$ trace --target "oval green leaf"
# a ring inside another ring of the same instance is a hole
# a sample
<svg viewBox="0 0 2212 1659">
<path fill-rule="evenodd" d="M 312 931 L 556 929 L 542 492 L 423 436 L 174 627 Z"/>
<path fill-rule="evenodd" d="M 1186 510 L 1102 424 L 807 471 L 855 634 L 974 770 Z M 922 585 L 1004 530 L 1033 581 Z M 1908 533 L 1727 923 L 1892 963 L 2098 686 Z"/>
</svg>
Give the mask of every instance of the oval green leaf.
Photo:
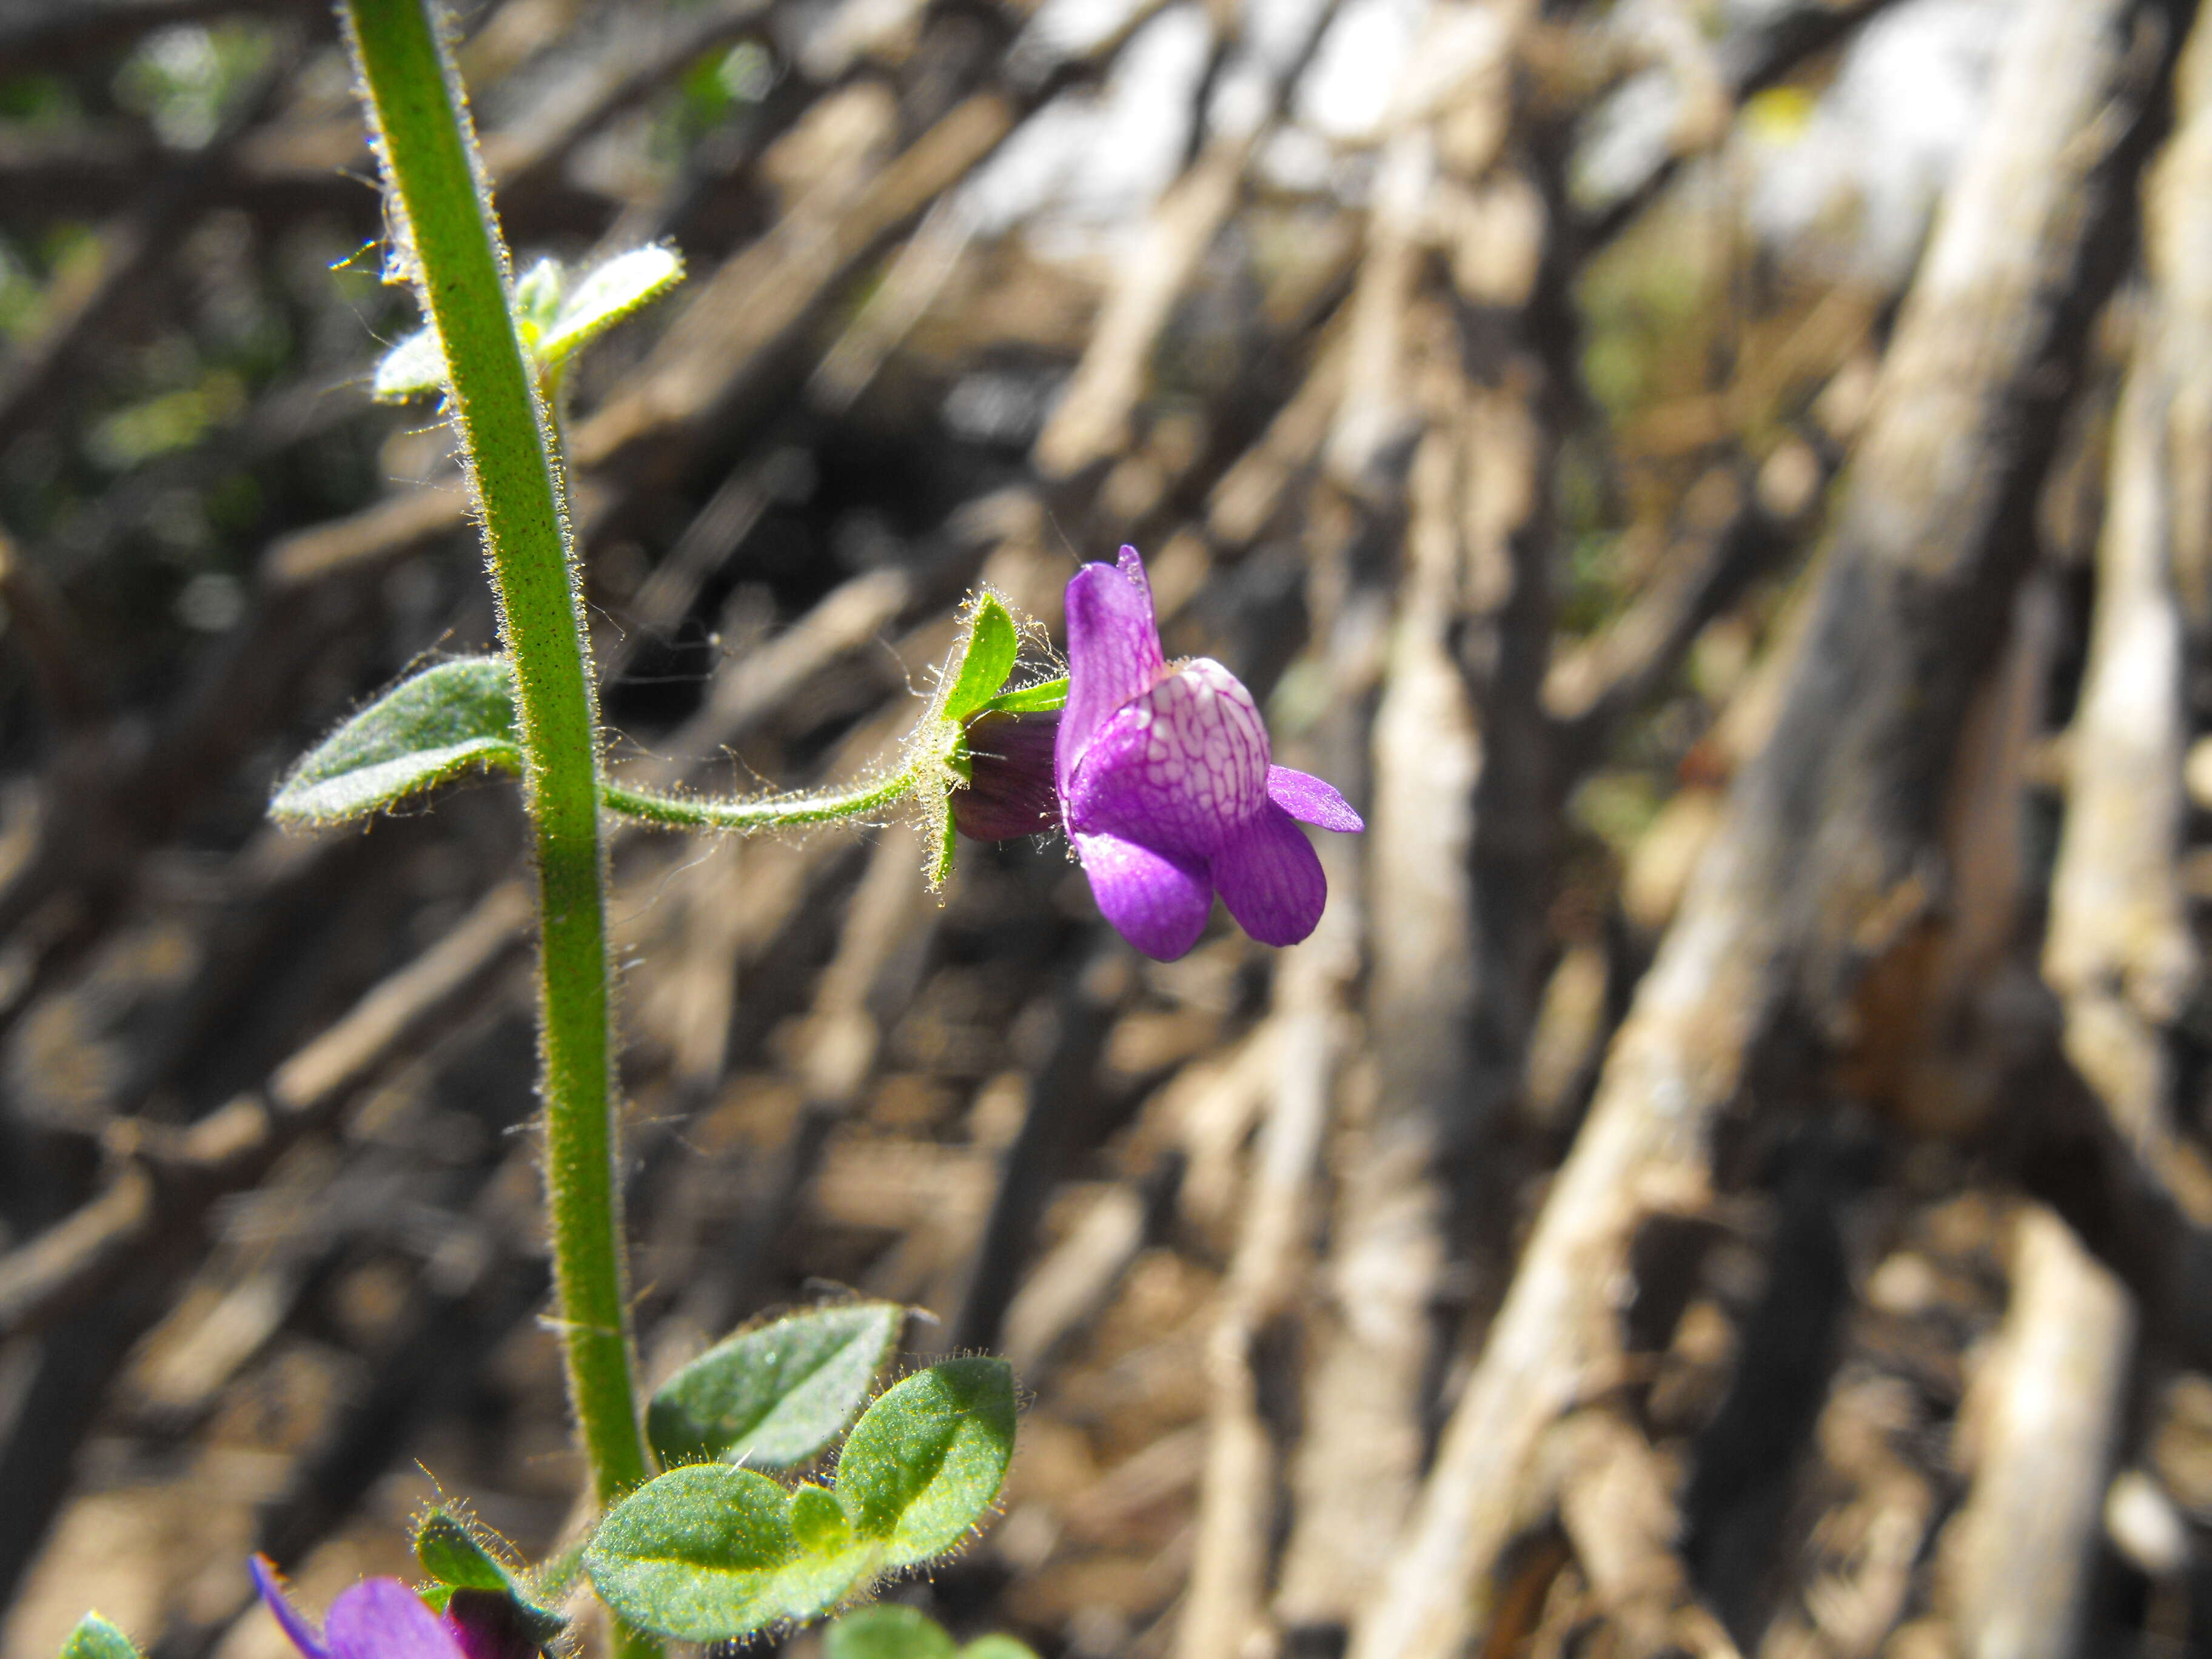
<svg viewBox="0 0 2212 1659">
<path fill-rule="evenodd" d="M 685 1366 L 656 1392 L 647 1413 L 648 1437 L 664 1466 L 719 1458 L 757 1468 L 784 1468 L 806 1462 L 824 1450 L 866 1403 L 896 1345 L 907 1310 L 896 1304 L 864 1302 L 798 1314 L 730 1337 Z"/>
<path fill-rule="evenodd" d="M 1015 1436 L 1016 1400 L 1012 1369 L 1002 1359 L 980 1358 L 948 1361 L 910 1376 L 881 1396 L 856 1424 L 839 1457 L 836 1490 L 857 1535 L 884 1543 L 883 1566 L 891 1570 L 934 1559 L 957 1545 L 996 1502 L 1011 1456 Z"/>
<path fill-rule="evenodd" d="M 81 1619 L 60 1650 L 60 1659 L 141 1659 L 135 1645 L 118 1626 L 95 1612 L 88 1612 Z"/>
<path fill-rule="evenodd" d="M 640 1627 L 691 1640 L 716 1641 L 765 1626 L 783 1616 L 775 1588 L 779 1573 L 800 1553 L 787 1522 L 787 1495 L 775 1482 L 754 1471 L 708 1463 L 674 1470 L 643 1486 L 613 1508 L 585 1553 L 584 1566 L 599 1595 L 623 1618 Z"/>
<path fill-rule="evenodd" d="M 511 666 L 503 656 L 444 662 L 406 680 L 349 720 L 301 760 L 279 788 L 269 809 L 273 818 L 289 824 L 328 824 L 367 816 L 471 769 L 520 771 Z"/>
<path fill-rule="evenodd" d="M 839 1618 L 826 1630 L 824 1642 L 828 1659 L 955 1659 L 955 1644 L 939 1622 L 914 1607 L 886 1603 L 866 1607 Z"/>
</svg>

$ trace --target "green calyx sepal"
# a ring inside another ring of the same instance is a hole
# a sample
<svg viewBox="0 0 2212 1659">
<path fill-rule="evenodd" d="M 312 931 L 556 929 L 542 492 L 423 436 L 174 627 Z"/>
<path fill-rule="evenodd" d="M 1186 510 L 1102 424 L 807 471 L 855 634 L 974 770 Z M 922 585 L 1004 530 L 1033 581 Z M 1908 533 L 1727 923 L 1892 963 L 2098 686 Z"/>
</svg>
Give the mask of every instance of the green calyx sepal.
<svg viewBox="0 0 2212 1659">
<path fill-rule="evenodd" d="M 541 1649 L 553 1648 L 566 1632 L 568 1621 L 549 1603 L 554 1600 L 528 1574 L 508 1565 L 514 1553 L 502 1539 L 441 1505 L 428 1510 L 417 1524 L 412 1543 L 416 1559 L 431 1582 L 422 1592 L 424 1601 L 436 1611 L 446 1612 L 457 1595 L 497 1597 L 505 1602 L 505 1617 Z"/>
</svg>

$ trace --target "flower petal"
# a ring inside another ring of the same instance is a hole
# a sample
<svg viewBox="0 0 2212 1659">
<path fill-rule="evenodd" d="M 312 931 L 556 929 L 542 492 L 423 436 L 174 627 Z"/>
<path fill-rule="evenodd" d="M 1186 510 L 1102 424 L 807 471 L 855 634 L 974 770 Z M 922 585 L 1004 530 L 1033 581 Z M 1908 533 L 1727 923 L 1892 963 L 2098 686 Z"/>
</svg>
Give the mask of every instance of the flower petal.
<svg viewBox="0 0 2212 1659">
<path fill-rule="evenodd" d="M 1094 562 L 1083 567 L 1067 586 L 1066 604 L 1069 672 L 1068 696 L 1056 741 L 1056 779 L 1062 792 L 1097 731 L 1119 708 L 1152 687 L 1166 672 L 1149 586 L 1136 550 L 1124 547 L 1118 568 Z"/>
<path fill-rule="evenodd" d="M 1196 942 L 1211 912 L 1212 892 L 1204 865 L 1172 858 L 1114 836 L 1078 834 L 1072 836 L 1103 915 L 1139 951 L 1159 961 L 1173 960 L 1187 953 Z"/>
<path fill-rule="evenodd" d="M 257 1553 L 249 1558 L 249 1572 L 263 1601 L 287 1638 L 306 1659 L 328 1659 L 328 1649 L 312 1621 L 291 1602 L 282 1575 L 269 1557 Z"/>
<path fill-rule="evenodd" d="M 1364 820 L 1335 787 L 1318 777 L 1288 768 L 1270 765 L 1267 784 L 1268 797 L 1294 818 L 1337 833 L 1356 833 L 1364 830 Z"/>
<path fill-rule="evenodd" d="M 394 1577 L 369 1577 L 343 1592 L 331 1604 L 326 1621 L 326 1638 L 332 1659 L 467 1659 L 459 1642 L 447 1625 L 407 1585 Z"/>
<path fill-rule="evenodd" d="M 1066 821 L 1071 830 L 1113 834 L 1188 859 L 1206 859 L 1240 825 L 1267 805 L 1270 748 L 1264 724 L 1250 694 L 1228 670 L 1211 659 L 1197 659 L 1183 665 L 1113 715 L 1097 732 L 1063 793 Z"/>
<path fill-rule="evenodd" d="M 1258 943 L 1279 946 L 1297 944 L 1310 934 L 1324 911 L 1328 885 L 1318 856 L 1305 835 L 1285 810 L 1271 802 L 1219 849 L 1211 865 L 1213 878 L 1231 915 Z"/>
</svg>

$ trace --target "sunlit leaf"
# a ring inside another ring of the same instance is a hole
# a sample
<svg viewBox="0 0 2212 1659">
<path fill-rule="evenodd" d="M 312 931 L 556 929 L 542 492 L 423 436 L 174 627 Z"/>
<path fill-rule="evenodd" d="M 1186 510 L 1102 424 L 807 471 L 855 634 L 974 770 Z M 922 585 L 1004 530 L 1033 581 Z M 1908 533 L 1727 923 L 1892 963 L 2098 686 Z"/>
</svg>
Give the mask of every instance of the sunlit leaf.
<svg viewBox="0 0 2212 1659">
<path fill-rule="evenodd" d="M 790 1468 L 822 1453 L 866 1402 L 902 1330 L 906 1310 L 896 1304 L 866 1302 L 803 1312 L 732 1336 L 687 1364 L 655 1393 L 647 1416 L 648 1437 L 665 1466 L 717 1457 L 757 1468 Z"/>
<path fill-rule="evenodd" d="M 1016 1401 L 1012 1369 L 1001 1359 L 975 1358 L 942 1363 L 908 1377 L 878 1398 L 854 1427 L 840 1455 L 835 1489 L 857 1536 L 885 1543 L 884 1568 L 892 1569 L 930 1560 L 957 1545 L 997 1501 L 1015 1438 Z"/>
<path fill-rule="evenodd" d="M 440 392 L 445 384 L 446 369 L 442 353 L 434 330 L 426 327 L 402 338 L 379 362 L 372 383 L 372 395 L 379 402 L 396 403 Z"/>
<path fill-rule="evenodd" d="M 297 824 L 334 823 L 366 816 L 470 769 L 520 771 L 521 756 L 517 738 L 511 668 L 503 656 L 444 662 L 412 677 L 355 715 L 304 757 L 279 788 L 269 810 L 278 822 Z"/>
<path fill-rule="evenodd" d="M 648 245 L 617 256 L 588 274 L 568 293 L 558 311 L 536 343 L 535 353 L 541 368 L 556 366 L 589 340 L 609 329 L 674 286 L 684 276 L 682 259 L 672 248 Z"/>
</svg>

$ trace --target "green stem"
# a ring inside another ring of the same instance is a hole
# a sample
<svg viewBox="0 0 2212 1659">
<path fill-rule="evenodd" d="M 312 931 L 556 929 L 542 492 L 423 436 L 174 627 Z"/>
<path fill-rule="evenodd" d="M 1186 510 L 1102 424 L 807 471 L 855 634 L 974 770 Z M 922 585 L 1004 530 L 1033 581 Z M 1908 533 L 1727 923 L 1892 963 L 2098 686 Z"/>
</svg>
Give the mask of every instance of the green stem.
<svg viewBox="0 0 2212 1659">
<path fill-rule="evenodd" d="M 445 354 L 450 398 L 475 481 L 507 648 L 512 657 L 539 893 L 543 1086 L 546 1106 L 545 1177 L 569 1389 L 597 1492 L 605 1504 L 645 1480 L 650 1471 L 635 1405 L 611 1105 L 611 1051 L 602 850 L 598 827 L 597 720 L 581 605 L 551 431 L 518 339 L 510 305 L 508 270 L 459 82 L 426 0 L 348 0 L 350 33 L 378 132 L 387 181 L 402 210 L 404 246 Z"/>
<path fill-rule="evenodd" d="M 910 769 L 873 783 L 836 793 L 780 794 L 733 800 L 674 797 L 633 790 L 602 779 L 602 801 L 611 811 L 662 827 L 744 832 L 763 829 L 823 823 L 863 815 L 900 801 L 912 792 L 915 780 Z"/>
</svg>

